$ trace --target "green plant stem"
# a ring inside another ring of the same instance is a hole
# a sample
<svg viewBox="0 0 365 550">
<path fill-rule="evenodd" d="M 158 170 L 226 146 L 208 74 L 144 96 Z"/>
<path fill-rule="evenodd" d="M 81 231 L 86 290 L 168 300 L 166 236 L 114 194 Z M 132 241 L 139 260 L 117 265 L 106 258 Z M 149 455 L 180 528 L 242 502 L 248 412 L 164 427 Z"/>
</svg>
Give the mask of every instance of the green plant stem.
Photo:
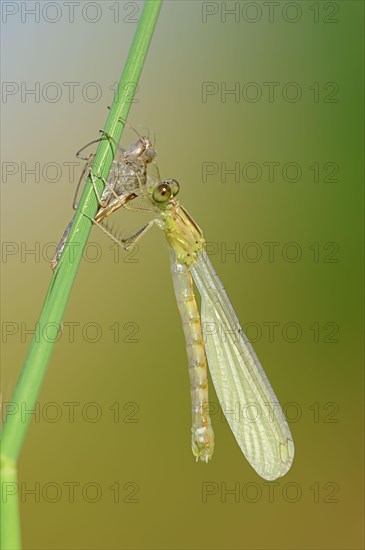
<svg viewBox="0 0 365 550">
<path fill-rule="evenodd" d="M 17 493 L 11 494 L 11 482 L 16 489 L 16 463 L 23 444 L 31 415 L 27 414 L 23 419 L 22 411 L 34 408 L 63 317 L 66 306 L 92 225 L 91 221 L 82 212 L 93 218 L 98 207 L 90 176 L 87 181 L 61 258 L 51 281 L 40 317 L 37 331 L 32 341 L 24 366 L 13 395 L 1 439 L 2 488 L 1 541 L 1 549 L 20 549 L 20 536 Z M 162 0 L 146 0 L 143 10 L 114 101 L 105 124 L 104 131 L 111 139 L 101 139 L 91 169 L 92 173 L 107 179 L 114 156 L 116 145 L 120 140 L 124 125 L 131 105 L 130 94 L 131 85 L 137 85 L 157 20 Z M 102 180 L 97 179 L 98 192 L 102 192 Z"/>
<path fill-rule="evenodd" d="M 2 456 L 1 463 L 1 543 L 0 547 L 4 550 L 17 549 L 21 547 L 21 534 L 19 518 L 19 512 L 18 489 L 16 464 L 12 462 L 6 461 Z"/>
</svg>

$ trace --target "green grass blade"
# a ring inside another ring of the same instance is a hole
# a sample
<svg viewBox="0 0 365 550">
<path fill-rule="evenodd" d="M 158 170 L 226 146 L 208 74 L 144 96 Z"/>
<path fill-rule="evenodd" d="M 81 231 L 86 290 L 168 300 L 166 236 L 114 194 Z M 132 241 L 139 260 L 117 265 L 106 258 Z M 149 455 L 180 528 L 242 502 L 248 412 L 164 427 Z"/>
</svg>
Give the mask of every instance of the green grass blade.
<svg viewBox="0 0 365 550">
<path fill-rule="evenodd" d="M 16 464 L 29 424 L 30 414 L 23 419 L 21 415 L 22 406 L 29 410 L 34 408 L 52 350 L 57 338 L 58 329 L 61 325 L 66 306 L 92 225 L 91 221 L 83 215 L 83 211 L 93 219 L 97 209 L 97 202 L 90 177 L 88 177 L 64 251 L 51 281 L 40 316 L 37 332 L 33 339 L 21 374 L 12 398 L 12 412 L 7 417 L 1 437 L 2 482 L 16 483 Z M 123 128 L 123 120 L 127 119 L 131 103 L 130 95 L 131 83 L 137 85 L 163 0 L 146 0 L 143 10 L 113 104 L 111 108 L 103 131 L 110 136 L 111 140 L 100 140 L 92 166 L 92 172 L 107 179 L 114 155 L 116 145 L 120 140 Z M 16 549 L 20 547 L 20 540 L 17 495 L 2 500 L 1 529 L 1 549 Z M 99 193 L 102 191 L 102 182 L 98 180 Z"/>
<path fill-rule="evenodd" d="M 1 458 L 1 488 L 0 492 L 1 498 L 1 542 L 0 546 L 2 550 L 17 549 L 21 547 L 21 533 L 19 515 L 19 509 L 18 488 L 16 464 Z"/>
</svg>

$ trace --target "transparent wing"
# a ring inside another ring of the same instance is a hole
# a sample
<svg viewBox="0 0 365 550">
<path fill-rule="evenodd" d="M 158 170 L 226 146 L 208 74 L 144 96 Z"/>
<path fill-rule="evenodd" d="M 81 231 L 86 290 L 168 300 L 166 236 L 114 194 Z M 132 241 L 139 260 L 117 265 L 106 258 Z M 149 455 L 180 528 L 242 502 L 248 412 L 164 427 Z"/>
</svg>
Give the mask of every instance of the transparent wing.
<svg viewBox="0 0 365 550">
<path fill-rule="evenodd" d="M 204 339 L 209 368 L 216 391 L 226 418 L 244 455 L 259 475 L 268 480 L 273 480 L 285 474 L 291 466 L 294 455 L 294 446 L 288 425 L 274 392 L 255 352 L 242 330 L 226 292 L 206 254 L 202 252 L 190 267 L 195 283 L 202 297 L 202 310 L 201 314 Z"/>
</svg>

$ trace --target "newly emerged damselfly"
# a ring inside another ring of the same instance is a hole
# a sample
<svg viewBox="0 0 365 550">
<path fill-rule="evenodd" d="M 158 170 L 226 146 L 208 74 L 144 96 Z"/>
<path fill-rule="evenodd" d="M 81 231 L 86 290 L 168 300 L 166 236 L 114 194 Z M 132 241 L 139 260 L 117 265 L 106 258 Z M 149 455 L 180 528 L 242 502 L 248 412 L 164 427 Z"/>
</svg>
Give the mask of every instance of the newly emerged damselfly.
<svg viewBox="0 0 365 550">
<path fill-rule="evenodd" d="M 249 462 L 259 475 L 265 479 L 272 480 L 284 475 L 290 469 L 294 455 L 294 445 L 289 427 L 275 394 L 256 354 L 242 330 L 229 298 L 206 253 L 205 241 L 201 230 L 176 198 L 179 188 L 178 182 L 173 179 L 157 182 L 147 179 L 140 182 L 140 193 L 149 211 L 158 215 L 129 238 L 120 238 L 103 225 L 96 222 L 113 240 L 126 249 L 138 240 L 155 224 L 163 230 L 167 239 L 175 294 L 182 321 L 188 355 L 192 405 L 192 450 L 196 458 L 206 462 L 212 457 L 214 449 L 214 435 L 209 414 L 207 363 L 223 411 L 239 446 Z M 201 296 L 201 319 L 198 311 L 193 289 L 193 280 Z M 231 414 L 239 407 L 241 411 L 254 411 L 252 416 Z M 140 207 L 131 200 L 125 207 L 139 211 Z"/>
</svg>

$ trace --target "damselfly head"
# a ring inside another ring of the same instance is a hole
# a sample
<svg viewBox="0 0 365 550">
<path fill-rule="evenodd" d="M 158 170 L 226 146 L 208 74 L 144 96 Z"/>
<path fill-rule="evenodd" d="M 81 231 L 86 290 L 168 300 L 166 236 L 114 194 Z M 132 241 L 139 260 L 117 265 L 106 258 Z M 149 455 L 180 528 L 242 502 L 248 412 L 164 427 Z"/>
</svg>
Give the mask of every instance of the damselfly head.
<svg viewBox="0 0 365 550">
<path fill-rule="evenodd" d="M 153 202 L 159 205 L 166 203 L 176 196 L 179 191 L 180 186 L 176 179 L 170 179 L 153 185 L 151 192 L 151 197 Z"/>
</svg>

